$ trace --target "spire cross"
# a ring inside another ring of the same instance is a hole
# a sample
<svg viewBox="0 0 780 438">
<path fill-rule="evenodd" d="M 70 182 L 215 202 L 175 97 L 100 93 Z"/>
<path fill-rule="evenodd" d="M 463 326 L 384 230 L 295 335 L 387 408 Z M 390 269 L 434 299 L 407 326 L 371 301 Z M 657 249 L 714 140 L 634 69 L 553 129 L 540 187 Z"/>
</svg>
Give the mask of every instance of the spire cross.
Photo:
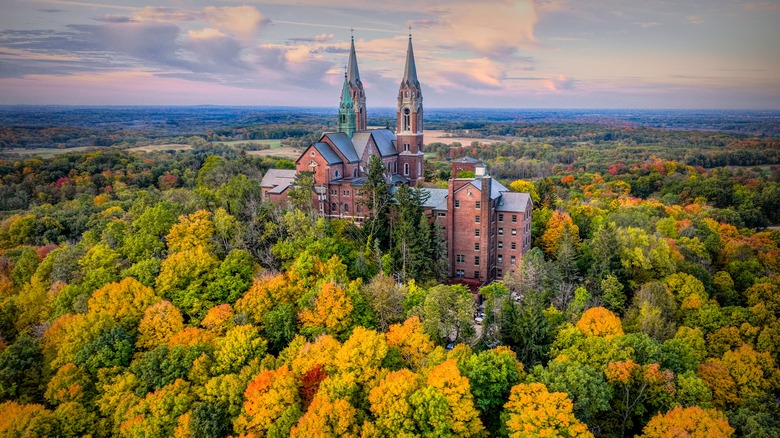
<svg viewBox="0 0 780 438">
<path fill-rule="evenodd" d="M 409 30 L 409 38 L 411 39 L 412 36 L 411 31 L 412 28 L 410 24 L 408 28 Z"/>
<path fill-rule="evenodd" d="M 354 43 L 354 28 L 350 28 L 351 35 L 351 39 Z"/>
<path fill-rule="evenodd" d="M 346 79 L 347 76 L 347 65 L 345 65 L 343 66 L 344 70 L 344 75 Z"/>
</svg>

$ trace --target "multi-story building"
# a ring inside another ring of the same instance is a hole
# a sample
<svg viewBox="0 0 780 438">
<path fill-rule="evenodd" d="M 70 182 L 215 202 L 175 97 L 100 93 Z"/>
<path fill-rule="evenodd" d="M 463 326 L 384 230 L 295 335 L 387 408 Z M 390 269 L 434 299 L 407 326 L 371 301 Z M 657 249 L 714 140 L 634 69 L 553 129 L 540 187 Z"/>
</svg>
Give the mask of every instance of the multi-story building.
<svg viewBox="0 0 780 438">
<path fill-rule="evenodd" d="M 322 217 L 346 218 L 360 223 L 369 213 L 361 201 L 361 187 L 366 181 L 367 164 L 373 155 L 383 162 L 387 184 L 420 186 L 424 182 L 423 163 L 423 98 L 417 74 L 412 44 L 410 35 L 404 71 L 397 99 L 397 117 L 395 131 L 387 129 L 367 129 L 366 100 L 364 88 L 360 78 L 353 38 L 340 101 L 337 132 L 324 132 L 319 140 L 308 147 L 296 161 L 296 170 L 271 169 L 264 177 L 261 183 L 263 197 L 272 202 L 284 202 L 298 172 L 309 171 L 313 173 L 315 189 L 311 200 Z M 487 174 L 484 163 L 471 158 L 463 158 L 452 163 L 452 175 L 447 189 L 425 188 L 429 195 L 425 207 L 432 220 L 438 221 L 444 228 L 448 252 L 450 277 L 482 283 L 501 277 L 517 266 L 522 255 L 530 248 L 532 203 L 528 193 L 513 193 Z M 458 179 L 464 170 L 471 177 Z"/>
</svg>

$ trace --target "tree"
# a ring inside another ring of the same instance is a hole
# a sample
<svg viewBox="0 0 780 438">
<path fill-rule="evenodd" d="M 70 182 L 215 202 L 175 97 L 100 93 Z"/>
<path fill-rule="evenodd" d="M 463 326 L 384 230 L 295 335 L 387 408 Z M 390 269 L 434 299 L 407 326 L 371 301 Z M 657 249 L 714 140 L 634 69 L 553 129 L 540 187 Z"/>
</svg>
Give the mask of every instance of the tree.
<svg viewBox="0 0 780 438">
<path fill-rule="evenodd" d="M 169 252 L 174 253 L 201 247 L 208 251 L 214 248 L 212 240 L 215 230 L 213 222 L 211 220 L 211 213 L 205 210 L 200 210 L 190 215 L 179 217 L 179 222 L 172 226 L 166 237 Z"/>
<path fill-rule="evenodd" d="M 236 372 L 251 360 L 262 357 L 266 353 L 267 342 L 260 337 L 258 329 L 251 325 L 240 325 L 228 331 L 224 338 L 219 338 L 213 355 L 214 359 L 213 373 L 218 374 Z"/>
<path fill-rule="evenodd" d="M 587 423 L 596 419 L 600 413 L 607 411 L 611 408 L 610 403 L 613 393 L 602 372 L 588 365 L 564 359 L 557 359 L 550 362 L 546 369 L 538 364 L 529 375 L 527 380 L 542 383 L 551 391 L 566 393 L 573 403 L 573 411 L 576 417 Z"/>
<path fill-rule="evenodd" d="M 473 399 L 470 390 L 470 381 L 462 375 L 454 360 L 448 360 L 433 368 L 428 374 L 427 385 L 442 394 L 446 400 L 449 407 L 449 412 L 447 416 L 451 422 L 451 432 L 458 436 L 479 436 L 484 430 L 477 411 L 474 407 Z"/>
<path fill-rule="evenodd" d="M 553 213 L 547 224 L 546 229 L 541 238 L 543 247 L 547 254 L 555 254 L 561 241 L 567 236 L 575 245 L 579 240 L 579 230 L 576 224 L 574 224 L 570 216 L 566 213 L 556 209 Z"/>
<path fill-rule="evenodd" d="M 56 419 L 51 412 L 39 404 L 20 404 L 14 401 L 7 401 L 0 404 L 0 435 L 12 437 L 44 437 L 57 435 L 58 431 Z"/>
<path fill-rule="evenodd" d="M 162 344 L 167 343 L 173 335 L 180 332 L 184 329 L 183 318 L 179 310 L 168 301 L 161 301 L 158 303 L 149 307 L 144 311 L 144 315 L 139 324 L 138 329 L 137 347 L 143 349 L 150 349 Z"/>
<path fill-rule="evenodd" d="M 620 319 L 607 309 L 602 307 L 595 307 L 587 310 L 578 321 L 577 326 L 586 336 L 599 336 L 611 339 L 617 336 L 623 336 L 623 331 Z"/>
<path fill-rule="evenodd" d="M 498 347 L 498 348 L 481 352 L 458 364 L 461 371 L 468 379 L 470 383 L 475 405 L 480 412 L 482 422 L 491 434 L 497 433 L 500 427 L 500 409 L 509 399 L 511 388 L 525 377 L 522 364 L 517 361 L 514 353 L 506 347 Z"/>
<path fill-rule="evenodd" d="M 375 377 L 379 371 L 381 365 L 387 354 L 388 350 L 384 335 L 361 327 L 356 327 L 349 338 L 344 343 L 336 354 L 335 361 L 335 365 L 341 373 L 353 373 L 358 382 L 364 383 L 369 381 Z"/>
<path fill-rule="evenodd" d="M 128 277 L 117 283 L 111 283 L 106 285 L 94 292 L 87 303 L 88 311 L 92 313 L 105 313 L 109 315 L 118 323 L 128 330 L 135 329 L 146 309 L 162 300 L 154 294 L 152 289 L 142 284 L 135 279 Z"/>
<path fill-rule="evenodd" d="M 601 297 L 608 309 L 619 314 L 624 309 L 626 298 L 623 292 L 624 287 L 614 275 L 607 275 L 600 283 Z"/>
<path fill-rule="evenodd" d="M 413 407 L 409 398 L 419 389 L 418 377 L 412 372 L 406 369 L 388 373 L 370 392 L 368 397 L 371 412 L 376 419 L 376 427 L 388 436 L 410 436 L 417 433 L 417 429 L 413 415 Z"/>
<path fill-rule="evenodd" d="M 301 171 L 296 174 L 293 186 L 289 192 L 289 199 L 291 204 L 294 209 L 297 209 L 311 216 L 315 213 L 313 206 L 312 199 L 314 192 L 314 174 L 310 171 Z"/>
<path fill-rule="evenodd" d="M 540 383 L 518 384 L 512 388 L 509 400 L 504 407 L 507 414 L 506 424 L 510 437 L 539 436 L 593 437 L 585 424 L 576 419 L 572 411 L 572 403 L 564 392 L 549 392 L 546 386 Z"/>
<path fill-rule="evenodd" d="M 660 413 L 653 417 L 644 428 L 640 438 L 670 438 L 675 437 L 698 438 L 728 438 L 734 434 L 734 430 L 729 424 L 725 416 L 722 412 L 712 409 L 705 409 L 695 406 L 684 408 L 678 406 L 665 414 Z"/>
<path fill-rule="evenodd" d="M 125 329 L 117 325 L 109 328 L 101 332 L 94 340 L 83 347 L 75 356 L 75 364 L 83 367 L 92 374 L 95 375 L 99 369 L 117 366 L 124 367 L 129 365 L 133 352 L 134 339 Z"/>
<path fill-rule="evenodd" d="M 347 295 L 342 287 L 330 282 L 322 285 L 315 299 L 311 309 L 304 309 L 299 313 L 299 317 L 303 326 L 303 331 L 314 334 L 328 333 L 334 335 L 339 335 L 345 332 L 349 328 L 351 321 L 350 314 L 354 308 L 350 299 Z"/>
<path fill-rule="evenodd" d="M 395 324 L 390 327 L 387 335 L 387 343 L 389 347 L 398 349 L 403 360 L 412 370 L 417 371 L 423 367 L 429 354 L 433 351 L 434 345 L 429 336 L 423 330 L 423 326 L 420 322 L 419 318 L 415 316 L 408 319 L 402 324 Z"/>
<path fill-rule="evenodd" d="M 307 410 L 290 432 L 290 436 L 303 438 L 314 437 L 328 437 L 335 436 L 349 438 L 358 437 L 358 411 L 346 401 L 342 399 L 332 399 L 326 394 L 320 394 L 314 398 Z"/>
<path fill-rule="evenodd" d="M 162 262 L 160 273 L 156 281 L 156 287 L 159 295 L 172 301 L 176 306 L 190 316 L 199 319 L 204 315 L 206 311 L 216 303 L 210 301 L 204 298 L 202 291 L 212 281 L 214 273 L 219 265 L 219 261 L 214 256 L 205 246 L 196 246 L 181 250 L 172 254 Z"/>
<path fill-rule="evenodd" d="M 383 332 L 387 331 L 390 325 L 402 321 L 404 316 L 404 293 L 392 277 L 380 273 L 369 281 L 364 288 L 370 306 L 377 320 L 378 329 Z"/>
<path fill-rule="evenodd" d="M 630 429 L 636 428 L 642 417 L 652 412 L 653 407 L 657 408 L 669 402 L 671 395 L 675 392 L 673 372 L 666 370 L 661 370 L 659 364 L 640 365 L 629 359 L 625 361 L 610 363 L 604 371 L 607 380 L 613 387 L 615 395 L 613 402 L 613 407 L 618 426 L 614 432 L 619 432 L 620 436 L 625 436 Z"/>
<path fill-rule="evenodd" d="M 439 285 L 428 290 L 425 300 L 420 308 L 416 311 L 421 317 L 425 330 L 435 342 L 444 345 L 448 343 L 468 342 L 475 334 L 472 317 L 476 307 L 472 295 L 464 286 L 458 285 L 447 286 Z"/>
<path fill-rule="evenodd" d="M 233 423 L 236 431 L 240 433 L 255 433 L 260 436 L 275 437 L 281 437 L 289 435 L 291 429 L 301 416 L 300 405 L 297 383 L 295 377 L 286 365 L 274 371 L 264 371 L 257 375 L 248 385 L 244 394 L 245 400 L 241 414 Z"/>
<path fill-rule="evenodd" d="M 43 356 L 41 347 L 37 340 L 25 332 L 17 338 L 14 343 L 0 353 L 0 399 L 13 399 L 25 403 L 42 401 L 43 365 Z"/>
<path fill-rule="evenodd" d="M 368 214 L 363 227 L 368 237 L 368 240 L 375 240 L 380 242 L 385 242 L 389 236 L 387 233 L 389 229 L 387 219 L 388 214 L 391 203 L 390 187 L 387 183 L 384 176 L 385 168 L 383 163 L 379 157 L 372 155 L 369 159 L 366 171 L 366 180 L 363 186 L 363 198 L 361 202 L 368 210 Z"/>
</svg>

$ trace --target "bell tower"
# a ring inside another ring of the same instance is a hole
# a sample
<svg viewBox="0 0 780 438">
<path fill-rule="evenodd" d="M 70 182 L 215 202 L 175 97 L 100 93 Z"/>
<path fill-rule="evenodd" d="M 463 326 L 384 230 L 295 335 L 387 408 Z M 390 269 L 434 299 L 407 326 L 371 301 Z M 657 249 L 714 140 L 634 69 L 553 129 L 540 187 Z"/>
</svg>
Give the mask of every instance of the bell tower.
<svg viewBox="0 0 780 438">
<path fill-rule="evenodd" d="M 342 90 L 341 102 L 339 107 L 338 130 L 340 132 L 346 133 L 349 138 L 351 138 L 356 129 L 356 121 L 354 115 L 354 106 L 350 93 L 347 76 L 347 72 L 345 70 L 344 82 Z"/>
<path fill-rule="evenodd" d="M 354 36 L 352 36 L 349 58 L 347 68 L 347 81 L 349 88 L 349 92 L 353 102 L 354 115 L 356 128 L 359 131 L 367 129 L 366 98 L 363 85 L 360 77 L 355 49 Z"/>
<path fill-rule="evenodd" d="M 399 173 L 409 179 L 411 185 L 424 181 L 423 168 L 423 98 L 419 81 L 418 82 L 412 43 L 412 38 L 410 33 L 408 45 L 406 61 L 403 78 L 400 85 L 397 102 L 397 121 L 396 132 L 397 142 L 396 147 L 399 154 Z"/>
</svg>

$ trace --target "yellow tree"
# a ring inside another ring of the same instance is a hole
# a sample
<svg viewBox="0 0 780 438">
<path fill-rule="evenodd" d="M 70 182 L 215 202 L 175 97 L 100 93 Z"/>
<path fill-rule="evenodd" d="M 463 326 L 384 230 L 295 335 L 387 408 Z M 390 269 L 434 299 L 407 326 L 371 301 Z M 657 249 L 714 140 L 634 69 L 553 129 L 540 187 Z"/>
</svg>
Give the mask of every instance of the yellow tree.
<svg viewBox="0 0 780 438">
<path fill-rule="evenodd" d="M 303 326 L 303 332 L 312 334 L 327 333 L 334 335 L 338 335 L 343 333 L 349 328 L 351 321 L 350 315 L 354 307 L 349 297 L 343 288 L 331 282 L 322 285 L 315 299 L 311 309 L 304 309 L 299 313 L 299 317 Z"/>
<path fill-rule="evenodd" d="M 299 377 L 303 376 L 318 365 L 322 365 L 327 372 L 334 372 L 337 364 L 336 356 L 342 345 L 336 339 L 329 335 L 321 335 L 312 343 L 306 343 L 300 347 L 294 357 L 292 357 L 290 366 L 293 372 Z"/>
<path fill-rule="evenodd" d="M 573 403 L 564 392 L 549 392 L 546 386 L 540 383 L 518 384 L 512 388 L 509 401 L 504 407 L 509 418 L 506 423 L 510 437 L 545 436 L 578 437 L 593 437 L 585 424 L 576 419 L 572 411 Z"/>
<path fill-rule="evenodd" d="M 684 408 L 678 406 L 665 414 L 660 413 L 653 417 L 643 429 L 643 434 L 638 438 L 728 438 L 734 434 L 734 429 L 730 426 L 726 417 L 722 412 L 714 409 L 705 409 L 695 406 Z"/>
<path fill-rule="evenodd" d="M 375 387 L 369 393 L 370 410 L 376 419 L 375 425 L 388 436 L 413 436 L 417 430 L 413 414 L 413 407 L 409 399 L 416 392 L 420 385 L 419 376 L 409 370 L 403 370 L 391 372 Z"/>
<path fill-rule="evenodd" d="M 203 247 L 210 251 L 213 247 L 212 238 L 215 232 L 215 228 L 211 218 L 211 213 L 205 210 L 200 210 L 187 216 L 180 216 L 177 224 L 173 225 L 165 238 L 168 246 L 169 253 L 173 253 L 198 247 Z"/>
<path fill-rule="evenodd" d="M 168 301 L 162 301 L 149 307 L 144 311 L 144 315 L 139 324 L 138 329 L 139 333 L 136 343 L 137 348 L 144 349 L 151 349 L 159 345 L 167 343 L 173 335 L 184 329 L 183 318 L 179 310 Z"/>
<path fill-rule="evenodd" d="M 456 436 L 478 436 L 485 430 L 480 420 L 478 411 L 475 409 L 468 379 L 460 373 L 455 360 L 448 360 L 429 371 L 427 381 L 428 386 L 436 390 L 444 396 L 449 406 L 450 411 L 451 429 Z"/>
<path fill-rule="evenodd" d="M 135 328 L 147 308 L 161 300 L 152 289 L 142 284 L 132 277 L 128 277 L 119 282 L 107 284 L 93 293 L 87 304 L 89 313 L 104 313 L 110 316 L 126 329 Z"/>
<path fill-rule="evenodd" d="M 300 419 L 296 426 L 291 429 L 290 436 L 294 438 L 316 438 L 339 437 L 350 438 L 359 436 L 359 429 L 357 419 L 357 410 L 347 401 L 340 399 L 333 400 L 326 394 L 317 394 L 306 412 Z"/>
<path fill-rule="evenodd" d="M 238 370 L 253 359 L 262 357 L 266 351 L 267 342 L 260 337 L 258 329 L 251 325 L 242 325 L 234 328 L 227 332 L 225 336 L 216 340 L 217 347 L 214 352 L 214 362 L 213 373 L 220 374 L 239 371 Z"/>
<path fill-rule="evenodd" d="M 365 383 L 370 381 L 376 376 L 387 353 L 388 349 L 384 335 L 361 327 L 356 327 L 349 339 L 343 344 L 336 355 L 336 365 L 341 373 L 351 373 L 355 375 L 360 383 Z"/>
<path fill-rule="evenodd" d="M 249 383 L 245 392 L 245 400 L 242 412 L 234 422 L 234 427 L 237 433 L 254 433 L 260 436 L 281 436 L 288 435 L 291 428 L 298 420 L 301 414 L 300 409 L 300 401 L 296 378 L 286 365 L 274 371 L 266 371 L 259 374 Z"/>
<path fill-rule="evenodd" d="M 549 220 L 545 231 L 541 238 L 543 249 L 548 254 L 555 254 L 562 240 L 567 236 L 576 244 L 579 240 L 579 229 L 577 225 L 573 223 L 572 219 L 566 212 L 555 210 Z"/>
<path fill-rule="evenodd" d="M 614 313 L 603 307 L 591 308 L 584 312 L 576 326 L 587 336 L 596 336 L 603 337 L 607 339 L 611 339 L 624 334 L 620 319 Z"/>
<path fill-rule="evenodd" d="M 391 325 L 387 334 L 386 333 L 388 347 L 397 348 L 400 352 L 401 356 L 411 369 L 417 371 L 421 369 L 424 365 L 428 356 L 433 350 L 435 346 L 431 340 L 429 335 L 425 333 L 422 324 L 417 316 L 413 316 L 400 324 Z"/>
<path fill-rule="evenodd" d="M 223 335 L 228 330 L 233 328 L 235 324 L 234 320 L 235 314 L 231 305 L 226 303 L 212 307 L 206 314 L 206 315 L 199 325 L 207 330 L 219 335 Z"/>
</svg>

